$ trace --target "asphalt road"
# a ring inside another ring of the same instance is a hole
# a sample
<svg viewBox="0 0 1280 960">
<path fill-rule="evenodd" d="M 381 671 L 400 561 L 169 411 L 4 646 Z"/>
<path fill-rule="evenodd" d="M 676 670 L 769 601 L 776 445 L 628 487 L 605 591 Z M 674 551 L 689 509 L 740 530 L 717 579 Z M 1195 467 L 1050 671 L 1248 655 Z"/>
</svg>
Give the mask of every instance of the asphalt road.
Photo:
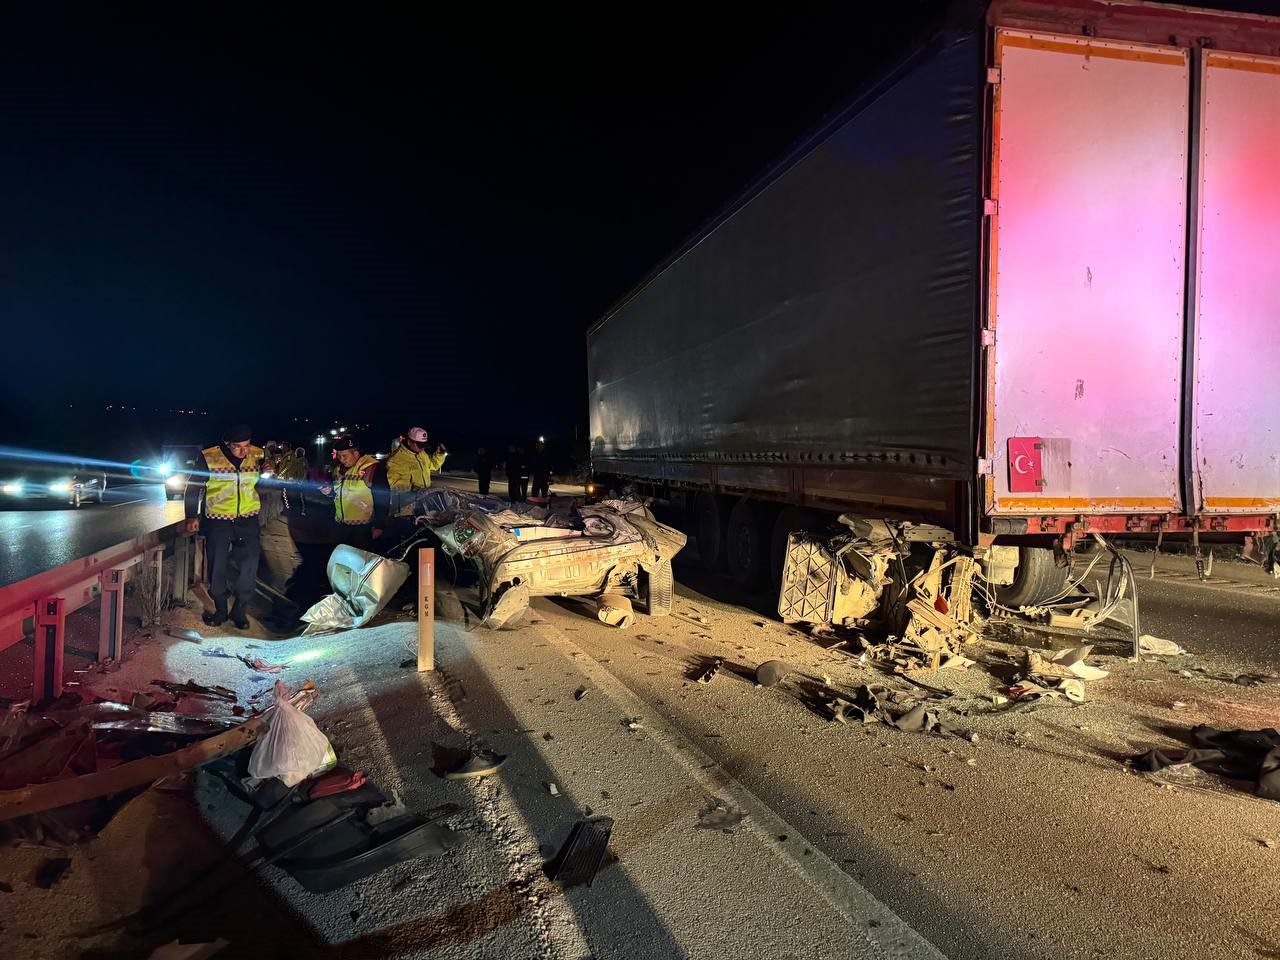
<svg viewBox="0 0 1280 960">
<path fill-rule="evenodd" d="M 4 586 L 119 543 L 183 518 L 183 505 L 179 502 L 165 501 L 161 484 L 129 484 L 109 488 L 102 504 L 87 504 L 79 508 L 38 503 L 0 511 L 0 586 Z"/>
</svg>

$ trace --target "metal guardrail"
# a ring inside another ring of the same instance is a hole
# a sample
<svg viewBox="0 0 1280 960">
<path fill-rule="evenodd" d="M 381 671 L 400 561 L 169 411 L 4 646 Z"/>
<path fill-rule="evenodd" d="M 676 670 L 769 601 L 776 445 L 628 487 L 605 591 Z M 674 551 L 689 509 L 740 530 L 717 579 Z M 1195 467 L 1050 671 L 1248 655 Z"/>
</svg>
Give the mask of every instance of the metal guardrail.
<svg viewBox="0 0 1280 960">
<path fill-rule="evenodd" d="M 203 554 L 195 520 L 182 520 L 0 588 L 0 653 L 27 638 L 29 621 L 35 648 L 32 698 L 38 702 L 61 695 L 67 616 L 97 599 L 101 605 L 97 652 L 92 654 L 98 662 L 119 657 L 123 634 L 124 587 L 132 573 L 140 564 L 153 564 L 157 593 L 163 594 L 162 563 L 167 546 L 173 546 L 174 574 L 170 582 L 171 599 L 184 603 L 191 583 L 203 579 Z"/>
</svg>

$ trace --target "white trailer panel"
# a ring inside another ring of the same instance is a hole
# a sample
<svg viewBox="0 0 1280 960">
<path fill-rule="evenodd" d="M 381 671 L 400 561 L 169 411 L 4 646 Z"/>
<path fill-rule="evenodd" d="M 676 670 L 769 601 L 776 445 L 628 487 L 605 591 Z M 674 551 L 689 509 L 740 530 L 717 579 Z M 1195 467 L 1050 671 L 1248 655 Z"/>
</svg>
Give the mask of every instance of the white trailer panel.
<svg viewBox="0 0 1280 960">
<path fill-rule="evenodd" d="M 999 29 L 995 56 L 1000 69 L 993 128 L 992 191 L 997 202 L 991 225 L 989 322 L 996 338 L 988 362 L 987 454 L 994 468 L 987 482 L 987 510 L 996 513 L 1178 511 L 1183 350 L 1189 99 L 1189 58 L 1183 49 Z"/>
<path fill-rule="evenodd" d="M 1280 510 L 1280 59 L 1205 51 L 1201 86 L 1198 239 L 1195 310 L 1194 460 L 1198 505 L 1206 513 L 1254 513 Z"/>
</svg>

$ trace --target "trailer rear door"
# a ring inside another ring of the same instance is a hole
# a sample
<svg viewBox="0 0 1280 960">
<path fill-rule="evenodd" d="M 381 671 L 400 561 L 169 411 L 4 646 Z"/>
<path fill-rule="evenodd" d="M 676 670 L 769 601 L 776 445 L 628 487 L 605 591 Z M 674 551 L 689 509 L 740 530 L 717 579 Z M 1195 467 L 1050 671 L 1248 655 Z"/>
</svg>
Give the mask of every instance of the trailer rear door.
<svg viewBox="0 0 1280 960">
<path fill-rule="evenodd" d="M 988 352 L 986 454 L 993 465 L 987 488 L 987 510 L 999 513 L 1178 511 L 1183 360 L 1189 86 L 1188 54 L 1181 49 L 999 29 L 995 54 L 1000 70 L 994 105 L 991 227 L 988 320 L 996 340 Z"/>
<path fill-rule="evenodd" d="M 1206 513 L 1254 513 L 1280 510 L 1280 59 L 1204 51 L 1201 70 L 1198 244 L 1193 280 L 1195 292 L 1194 468 L 1198 505 Z"/>
</svg>

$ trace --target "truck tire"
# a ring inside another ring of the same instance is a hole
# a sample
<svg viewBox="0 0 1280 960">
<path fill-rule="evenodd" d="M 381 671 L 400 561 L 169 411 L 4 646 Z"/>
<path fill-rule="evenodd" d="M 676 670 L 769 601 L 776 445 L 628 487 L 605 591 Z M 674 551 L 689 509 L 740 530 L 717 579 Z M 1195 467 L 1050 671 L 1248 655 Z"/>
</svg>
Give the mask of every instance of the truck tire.
<svg viewBox="0 0 1280 960">
<path fill-rule="evenodd" d="M 790 533 L 804 529 L 816 530 L 822 521 L 815 511 L 788 505 L 780 511 L 773 525 L 770 546 L 770 582 L 775 588 L 780 586 L 785 559 L 787 540 Z"/>
<path fill-rule="evenodd" d="M 669 616 L 673 606 L 674 594 L 674 578 L 671 560 L 665 560 L 655 569 L 645 575 L 645 604 L 647 615 L 655 617 Z"/>
<path fill-rule="evenodd" d="M 1045 547 L 1019 547 L 1019 557 L 1012 584 L 996 586 L 996 598 L 1002 605 L 1013 608 L 1038 604 L 1057 596 L 1066 585 L 1068 572 L 1067 568 L 1056 565 L 1053 549 Z"/>
<path fill-rule="evenodd" d="M 764 515 L 760 505 L 747 498 L 739 498 L 729 514 L 726 543 L 728 568 L 736 583 L 745 590 L 754 591 L 764 586 L 770 569 L 769 556 L 770 535 L 766 528 Z"/>
<path fill-rule="evenodd" d="M 725 510 L 720 498 L 712 494 L 700 493 L 696 498 L 692 514 L 693 533 L 696 539 L 698 556 L 703 568 L 709 571 L 716 571 L 723 565 L 724 553 Z"/>
</svg>

